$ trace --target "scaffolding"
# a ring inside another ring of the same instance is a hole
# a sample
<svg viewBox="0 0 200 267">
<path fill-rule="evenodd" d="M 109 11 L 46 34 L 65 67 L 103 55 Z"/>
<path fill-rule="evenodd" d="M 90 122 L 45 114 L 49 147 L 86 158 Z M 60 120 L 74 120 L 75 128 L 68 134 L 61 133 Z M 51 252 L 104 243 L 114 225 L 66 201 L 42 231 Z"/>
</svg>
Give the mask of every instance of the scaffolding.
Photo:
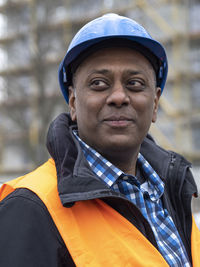
<svg viewBox="0 0 200 267">
<path fill-rule="evenodd" d="M 133 1 L 127 0 L 122 1 L 118 0 L 97 1 L 87 0 L 60 0 L 56 1 L 50 0 L 0 0 L 0 58 L 2 63 L 0 67 L 0 177 L 11 177 L 25 173 L 46 160 L 48 155 L 44 144 L 49 123 L 58 113 L 67 111 L 67 107 L 61 95 L 56 77 L 58 66 L 65 53 L 71 38 L 81 26 L 91 19 L 108 12 L 115 12 L 133 18 L 149 30 L 154 38 L 163 43 L 166 48 L 169 60 L 169 75 L 167 84 L 160 101 L 160 108 L 157 122 L 150 130 L 152 134 L 159 144 L 167 149 L 174 150 L 182 154 L 196 166 L 200 166 L 200 89 L 200 1 L 188 0 L 181 1 L 177 0 L 137 0 Z"/>
</svg>

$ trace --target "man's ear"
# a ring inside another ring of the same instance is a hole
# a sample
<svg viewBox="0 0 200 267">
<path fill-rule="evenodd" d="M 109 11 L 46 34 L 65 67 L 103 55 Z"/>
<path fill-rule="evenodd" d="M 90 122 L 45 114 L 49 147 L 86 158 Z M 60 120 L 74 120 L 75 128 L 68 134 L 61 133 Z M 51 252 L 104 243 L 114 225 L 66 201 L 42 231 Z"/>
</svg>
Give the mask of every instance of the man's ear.
<svg viewBox="0 0 200 267">
<path fill-rule="evenodd" d="M 68 89 L 69 93 L 69 105 L 70 113 L 72 121 L 76 121 L 76 102 L 75 89 L 71 86 L 70 85 Z"/>
<path fill-rule="evenodd" d="M 159 101 L 161 94 L 161 88 L 159 87 L 157 87 L 155 92 L 154 101 L 154 107 L 153 111 L 152 122 L 155 123 L 157 119 L 157 114 Z"/>
</svg>

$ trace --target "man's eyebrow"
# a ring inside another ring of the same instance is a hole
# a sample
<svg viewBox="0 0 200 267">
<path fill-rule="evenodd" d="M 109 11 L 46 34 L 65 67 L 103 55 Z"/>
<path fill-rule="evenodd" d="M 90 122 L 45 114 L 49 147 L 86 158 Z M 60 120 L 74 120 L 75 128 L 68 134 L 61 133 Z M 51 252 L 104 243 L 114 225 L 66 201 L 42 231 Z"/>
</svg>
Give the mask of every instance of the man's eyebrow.
<svg viewBox="0 0 200 267">
<path fill-rule="evenodd" d="M 111 71 L 107 69 L 93 69 L 89 74 L 89 75 L 96 74 L 105 74 L 103 75 L 110 73 L 111 73 Z"/>
<path fill-rule="evenodd" d="M 130 70 L 132 69 L 124 71 L 126 72 L 126 73 L 131 75 L 144 74 L 144 72 L 143 71 L 135 70 Z"/>
</svg>

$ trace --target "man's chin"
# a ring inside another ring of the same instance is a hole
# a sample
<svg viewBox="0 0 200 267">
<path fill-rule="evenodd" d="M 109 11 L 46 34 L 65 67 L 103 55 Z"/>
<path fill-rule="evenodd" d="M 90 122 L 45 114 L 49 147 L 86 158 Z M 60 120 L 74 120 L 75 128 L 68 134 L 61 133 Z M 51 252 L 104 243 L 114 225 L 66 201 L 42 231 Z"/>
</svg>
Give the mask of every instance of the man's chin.
<svg viewBox="0 0 200 267">
<path fill-rule="evenodd" d="M 113 138 L 110 140 L 106 140 L 108 141 L 104 144 L 105 145 L 101 144 L 100 150 L 104 152 L 105 153 L 128 153 L 132 152 L 134 155 L 135 151 L 138 151 L 139 144 L 140 143 L 136 141 L 138 140 L 131 140 L 124 138 L 119 139 Z"/>
</svg>

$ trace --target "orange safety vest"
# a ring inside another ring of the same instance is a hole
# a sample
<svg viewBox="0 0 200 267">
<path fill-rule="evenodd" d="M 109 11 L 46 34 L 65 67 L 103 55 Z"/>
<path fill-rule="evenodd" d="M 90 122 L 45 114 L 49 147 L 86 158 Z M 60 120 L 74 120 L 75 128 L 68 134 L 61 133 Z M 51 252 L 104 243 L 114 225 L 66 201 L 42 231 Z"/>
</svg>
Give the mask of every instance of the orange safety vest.
<svg viewBox="0 0 200 267">
<path fill-rule="evenodd" d="M 74 206 L 70 208 L 63 207 L 58 194 L 57 185 L 57 178 L 55 164 L 52 158 L 43 165 L 34 171 L 24 176 L 11 181 L 3 185 L 0 190 L 0 201 L 17 188 L 26 188 L 36 193 L 46 206 L 76 265 L 77 266 L 89 266 L 93 267 L 108 266 L 146 266 L 151 267 L 168 266 L 165 260 L 160 253 L 142 234 L 139 230 L 135 227 L 125 218 L 112 208 L 99 199 L 76 202 Z M 191 244 L 193 264 L 196 267 L 200 267 L 200 233 L 193 219 Z"/>
</svg>

